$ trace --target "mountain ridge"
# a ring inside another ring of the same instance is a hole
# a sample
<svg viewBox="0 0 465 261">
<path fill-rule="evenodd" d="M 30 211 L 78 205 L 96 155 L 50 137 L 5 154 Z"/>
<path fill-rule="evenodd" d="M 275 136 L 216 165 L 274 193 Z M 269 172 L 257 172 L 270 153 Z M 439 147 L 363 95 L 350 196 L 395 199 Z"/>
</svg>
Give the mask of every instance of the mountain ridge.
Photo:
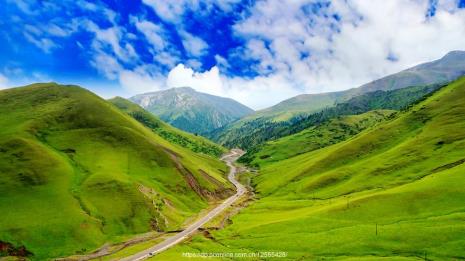
<svg viewBox="0 0 465 261">
<path fill-rule="evenodd" d="M 341 91 L 312 94 L 300 94 L 263 110 L 257 111 L 257 116 L 269 112 L 276 113 L 281 108 L 286 108 L 288 103 L 295 104 L 294 107 L 305 107 L 297 111 L 310 113 L 321 108 L 322 104 L 329 106 L 335 102 L 339 102 L 361 94 L 378 90 L 393 90 L 410 86 L 427 85 L 441 83 L 445 83 L 456 79 L 465 74 L 465 51 L 455 50 L 449 52 L 442 57 L 436 60 L 419 64 L 396 73 L 391 74 L 369 82 L 360 86 Z M 308 108 L 301 103 L 310 103 L 308 102 L 316 103 L 314 108 Z M 436 78 L 430 79 L 432 76 L 436 76 Z"/>
<path fill-rule="evenodd" d="M 128 99 L 159 117 L 164 121 L 178 128 L 192 133 L 203 134 L 224 126 L 245 116 L 251 114 L 253 110 L 242 104 L 230 98 L 222 97 L 196 91 L 190 87 L 181 87 L 136 95 Z"/>
<path fill-rule="evenodd" d="M 425 88 L 435 84 L 444 84 L 453 80 L 465 74 L 465 51 L 452 51 L 441 58 L 432 62 L 424 63 L 402 71 L 365 84 L 360 87 L 338 92 L 333 92 L 317 94 L 305 94 L 299 95 L 266 109 L 257 112 L 225 126 L 206 135 L 211 139 L 224 145 L 233 144 L 239 144 L 238 140 L 242 134 L 249 132 L 249 129 L 253 128 L 255 132 L 266 132 L 270 125 L 288 124 L 296 118 L 303 118 L 339 104 L 347 101 L 353 98 L 378 91 L 394 91 L 410 87 Z"/>
</svg>

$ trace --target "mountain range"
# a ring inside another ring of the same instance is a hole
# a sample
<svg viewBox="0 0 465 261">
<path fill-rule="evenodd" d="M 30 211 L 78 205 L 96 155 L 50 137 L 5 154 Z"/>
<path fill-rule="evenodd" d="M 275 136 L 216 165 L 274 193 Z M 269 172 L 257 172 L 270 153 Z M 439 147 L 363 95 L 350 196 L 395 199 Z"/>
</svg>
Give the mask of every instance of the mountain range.
<svg viewBox="0 0 465 261">
<path fill-rule="evenodd" d="M 129 99 L 159 117 L 164 121 L 178 128 L 192 133 L 203 134 L 213 131 L 252 113 L 253 110 L 232 99 L 207 94 L 196 91 L 189 87 L 182 87 L 137 95 Z"/>
<path fill-rule="evenodd" d="M 343 91 L 317 94 L 304 94 L 291 98 L 269 108 L 259 111 L 247 118 L 248 120 L 261 117 L 277 120 L 286 120 L 300 113 L 307 114 L 349 99 L 362 94 L 380 90 L 385 91 L 399 89 L 411 86 L 419 86 L 450 82 L 465 74 L 465 51 L 451 51 L 441 58 L 435 61 L 424 63 L 391 75 L 373 81 L 356 88 Z"/>
<path fill-rule="evenodd" d="M 260 141 L 258 143 L 262 143 L 267 140 L 278 137 L 269 135 L 269 129 L 281 125 L 293 125 L 298 121 L 314 113 L 317 113 L 326 108 L 332 107 L 340 103 L 344 103 L 349 101 L 354 97 L 378 91 L 388 92 L 408 87 L 425 88 L 429 88 L 433 85 L 439 85 L 452 81 L 465 74 L 465 51 L 452 51 L 439 60 L 422 64 L 400 72 L 385 77 L 366 84 L 359 87 L 339 92 L 316 94 L 304 94 L 284 101 L 267 109 L 259 111 L 209 133 L 207 136 L 218 143 L 228 146 L 236 146 L 247 149 L 257 144 L 243 139 L 246 133 L 254 133 L 254 137 L 258 136 Z M 378 108 L 381 109 L 390 109 L 388 108 Z"/>
</svg>

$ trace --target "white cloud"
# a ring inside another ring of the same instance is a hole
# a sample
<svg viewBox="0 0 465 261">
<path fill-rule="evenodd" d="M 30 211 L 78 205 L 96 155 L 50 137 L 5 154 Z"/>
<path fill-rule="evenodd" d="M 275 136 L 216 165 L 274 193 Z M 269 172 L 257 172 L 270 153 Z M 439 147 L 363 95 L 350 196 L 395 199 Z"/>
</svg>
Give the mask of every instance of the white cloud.
<svg viewBox="0 0 465 261">
<path fill-rule="evenodd" d="M 234 16 L 233 34 L 244 41 L 244 45 L 221 56 L 213 54 L 217 65 L 202 73 L 202 57 L 213 50 L 214 42 L 208 42 L 188 31 L 184 20 L 186 11 L 193 11 L 196 16 L 208 18 L 209 11 L 214 5 L 225 12 L 233 12 L 232 6 L 240 0 L 142 0 L 163 20 L 159 24 L 146 20 L 144 13 L 137 17 L 131 17 L 130 21 L 141 34 L 154 61 L 141 60 L 132 44 L 141 39 L 118 24 L 120 15 L 102 5 L 97 5 L 89 1 L 79 0 L 79 5 L 86 14 L 98 15 L 109 22 L 104 26 L 91 21 L 92 16 L 73 18 L 69 23 L 59 24 L 47 21 L 42 24 L 25 25 L 23 33 L 26 39 L 47 53 L 58 47 L 54 40 L 60 37 L 66 37 L 79 30 L 94 33 L 90 48 L 83 46 L 91 55 L 90 64 L 107 78 L 119 82 L 128 93 L 151 91 L 176 86 L 190 86 L 200 91 L 234 98 L 254 108 L 263 108 L 300 93 L 311 93 L 341 90 L 357 86 L 372 80 L 417 64 L 439 58 L 450 50 L 465 48 L 465 9 L 457 9 L 457 0 L 440 0 L 435 15 L 431 17 L 426 16 L 429 0 L 360 0 L 332 1 L 329 6 L 315 11 L 310 6 L 316 2 L 312 0 L 281 1 L 269 0 L 256 1 L 244 14 Z M 244 62 L 253 71 L 257 72 L 258 77 L 232 76 L 221 73 L 237 66 L 233 59 L 256 61 L 252 64 Z M 34 5 L 27 1 L 14 1 L 17 8 L 32 15 L 43 11 L 34 10 Z M 183 46 L 173 42 L 172 32 L 167 31 L 172 28 L 176 29 Z M 186 50 L 187 57 L 182 61 L 182 49 Z M 168 74 L 161 75 L 167 69 L 172 69 Z"/>
<path fill-rule="evenodd" d="M 156 24 L 146 20 L 140 18 L 132 17 L 131 18 L 132 23 L 136 26 L 137 30 L 141 32 L 147 40 L 149 44 L 148 47 L 149 50 L 153 56 L 154 61 L 169 68 L 174 67 L 178 61 L 179 52 L 175 50 L 169 40 L 168 34 L 161 24 Z"/>
<path fill-rule="evenodd" d="M 161 26 L 145 20 L 141 21 L 136 18 L 133 18 L 136 27 L 145 37 L 154 49 L 155 51 L 159 51 L 165 49 L 165 48 L 168 43 L 164 39 L 166 36 L 165 30 Z"/>
<path fill-rule="evenodd" d="M 214 5 L 226 13 L 232 11 L 232 6 L 241 0 L 177 0 L 143 0 L 143 3 L 151 7 L 158 16 L 163 20 L 171 23 L 178 24 L 182 23 L 183 16 L 186 10 L 192 10 L 198 13 L 207 13 Z"/>
<path fill-rule="evenodd" d="M 295 96 L 302 93 L 289 84 L 290 79 L 285 76 L 277 74 L 268 76 L 259 76 L 252 79 L 246 79 L 239 77 L 221 77 L 227 87 L 225 92 L 226 96 L 230 97 L 254 109 L 262 109 L 278 103 L 284 99 Z"/>
<path fill-rule="evenodd" d="M 230 68 L 230 65 L 227 59 L 226 60 L 223 56 L 219 55 L 215 55 L 215 58 L 214 56 L 217 65 L 220 69 L 224 69 L 226 70 Z"/>
<path fill-rule="evenodd" d="M 119 82 L 124 89 L 128 91 L 128 93 L 134 94 L 138 94 L 147 92 L 160 90 L 166 87 L 164 83 L 165 79 L 164 77 L 155 73 L 151 73 L 152 69 L 144 67 L 139 67 L 133 70 L 122 70 L 119 74 Z"/>
<path fill-rule="evenodd" d="M 235 36 L 241 37 L 246 41 L 245 45 L 234 52 L 228 58 L 238 57 L 257 61 L 257 65 L 251 65 L 260 75 L 252 78 L 221 75 L 217 67 L 226 69 L 229 63 L 220 56 L 216 57 L 218 66 L 206 72 L 197 72 L 181 63 L 168 74 L 167 86 L 190 86 L 200 91 L 234 98 L 254 108 L 263 108 L 301 93 L 313 93 L 335 91 L 355 87 L 386 75 L 397 72 L 420 63 L 440 58 L 449 51 L 465 47 L 465 10 L 454 8 L 455 1 L 441 1 L 434 17 L 427 18 L 428 1 L 404 1 L 398 0 L 386 1 L 376 0 L 372 1 L 354 0 L 343 2 L 334 1 L 327 9 L 321 9 L 317 15 L 305 6 L 314 1 L 297 1 L 287 2 L 268 0 L 258 2 L 250 11 L 252 15 L 234 25 Z"/>
<path fill-rule="evenodd" d="M 208 46 L 206 42 L 200 38 L 193 35 L 185 31 L 181 30 L 178 32 L 182 39 L 183 46 L 184 48 L 190 56 L 198 57 L 204 55 L 208 50 Z"/>
<path fill-rule="evenodd" d="M 162 19 L 166 21 L 174 23 L 178 23 L 182 20 L 182 16 L 184 12 L 187 5 L 194 7 L 194 5 L 198 5 L 198 1 L 192 0 L 167 1 L 153 0 L 143 0 L 143 3 L 153 8 L 156 14 Z"/>
<path fill-rule="evenodd" d="M 46 53 L 48 53 L 53 49 L 58 47 L 52 40 L 48 38 L 44 35 L 44 31 L 43 29 L 39 27 L 26 24 L 24 28 L 23 34 L 27 41 L 28 41 Z"/>
<path fill-rule="evenodd" d="M 34 36 L 33 34 L 26 32 L 24 32 L 24 37 L 30 42 L 46 53 L 48 53 L 53 49 L 58 47 L 52 40 L 47 38 Z"/>
<path fill-rule="evenodd" d="M 288 79 L 280 75 L 276 75 L 269 77 L 257 77 L 251 80 L 238 77 L 231 77 L 221 76 L 220 71 L 216 65 L 209 70 L 204 72 L 197 72 L 183 64 L 179 64 L 169 72 L 166 82 L 166 87 L 183 87 L 188 86 L 193 88 L 198 91 L 220 96 L 230 97 L 236 100 L 254 108 L 263 108 L 271 104 L 281 101 L 283 97 L 297 96 L 298 92 L 288 85 Z"/>
<path fill-rule="evenodd" d="M 299 1 L 285 2 L 269 0 L 259 2 L 250 10 L 252 15 L 234 25 L 235 33 L 247 41 L 245 48 L 242 52 L 243 56 L 260 62 L 255 68 L 261 74 L 271 78 L 280 77 L 288 80 L 287 88 L 309 93 L 333 91 L 351 88 L 420 63 L 439 58 L 451 50 L 465 48 L 465 11 L 454 8 L 453 1 L 446 1 L 439 5 L 435 16 L 427 20 L 425 16 L 429 1 L 373 0 L 375 1 L 355 0 L 345 2 L 333 1 L 328 9 L 322 9 L 318 15 L 306 11 L 304 6 L 314 1 Z M 331 15 L 336 13 L 342 18 L 340 23 Z M 396 62 L 385 59 L 390 55 L 396 57 Z M 274 97 L 280 94 L 269 93 Z"/>
<path fill-rule="evenodd" d="M 0 89 L 4 89 L 9 87 L 9 82 L 8 78 L 4 76 L 4 75 L 0 73 Z"/>
<path fill-rule="evenodd" d="M 110 55 L 102 51 L 97 50 L 93 55 L 92 59 L 89 63 L 108 79 L 113 80 L 117 79 L 119 74 L 123 69 L 123 68 L 118 61 L 113 55 Z"/>
<path fill-rule="evenodd" d="M 183 64 L 179 64 L 169 72 L 166 82 L 167 87 L 191 87 L 199 91 L 208 93 L 216 95 L 224 95 L 225 92 L 218 68 L 216 66 L 212 67 L 209 71 L 201 72 L 195 72 L 192 68 L 187 67 Z"/>
<path fill-rule="evenodd" d="M 161 51 L 163 52 L 156 53 L 153 58 L 154 60 L 155 61 L 159 63 L 168 67 L 169 68 L 173 68 L 179 61 L 179 59 L 176 54 L 171 53 L 167 51 Z"/>
<path fill-rule="evenodd" d="M 113 26 L 102 30 L 99 26 L 92 22 L 88 21 L 84 24 L 87 24 L 87 30 L 94 33 L 95 37 L 93 40 L 92 45 L 93 49 L 98 52 L 104 52 L 105 48 L 110 47 L 115 56 L 122 61 L 127 62 L 138 59 L 136 54 L 132 45 L 127 42 L 123 44 L 123 34 L 125 33 L 125 29 L 121 27 L 117 26 Z"/>
<path fill-rule="evenodd" d="M 22 0 L 9 0 L 6 2 L 14 3 L 17 7 L 20 10 L 24 13 L 30 15 L 36 15 L 38 14 L 38 10 L 33 8 L 35 7 L 34 6 L 35 2 L 26 1 Z"/>
</svg>

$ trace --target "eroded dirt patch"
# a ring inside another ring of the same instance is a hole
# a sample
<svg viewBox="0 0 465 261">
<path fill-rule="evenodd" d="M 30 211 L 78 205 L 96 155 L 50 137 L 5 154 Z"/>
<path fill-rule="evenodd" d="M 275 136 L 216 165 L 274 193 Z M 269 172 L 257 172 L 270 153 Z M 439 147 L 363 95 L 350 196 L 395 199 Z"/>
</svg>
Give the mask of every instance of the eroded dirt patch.
<svg viewBox="0 0 465 261">
<path fill-rule="evenodd" d="M 7 242 L 1 241 L 0 242 L 0 257 L 5 256 L 25 257 L 28 257 L 33 255 L 32 252 L 28 251 L 25 247 L 26 246 L 20 246 L 16 247 L 12 244 Z"/>
</svg>

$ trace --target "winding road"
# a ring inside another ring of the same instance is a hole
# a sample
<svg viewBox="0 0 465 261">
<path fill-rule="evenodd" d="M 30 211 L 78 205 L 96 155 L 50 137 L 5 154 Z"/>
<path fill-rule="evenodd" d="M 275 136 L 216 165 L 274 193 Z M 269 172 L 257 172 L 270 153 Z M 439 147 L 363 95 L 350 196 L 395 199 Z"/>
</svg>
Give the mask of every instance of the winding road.
<svg viewBox="0 0 465 261">
<path fill-rule="evenodd" d="M 240 150 L 233 149 L 227 154 L 221 158 L 229 167 L 230 169 L 228 176 L 229 181 L 236 187 L 236 193 L 232 196 L 227 199 L 218 206 L 212 210 L 204 216 L 189 226 L 184 230 L 172 236 L 157 244 L 152 247 L 142 251 L 129 257 L 120 259 L 126 261 L 134 261 L 143 260 L 150 257 L 154 256 L 159 253 L 181 242 L 195 232 L 201 227 L 219 214 L 224 210 L 230 206 L 242 196 L 246 192 L 246 188 L 242 184 L 237 181 L 235 177 L 237 170 L 233 163 L 244 153 Z"/>
</svg>

